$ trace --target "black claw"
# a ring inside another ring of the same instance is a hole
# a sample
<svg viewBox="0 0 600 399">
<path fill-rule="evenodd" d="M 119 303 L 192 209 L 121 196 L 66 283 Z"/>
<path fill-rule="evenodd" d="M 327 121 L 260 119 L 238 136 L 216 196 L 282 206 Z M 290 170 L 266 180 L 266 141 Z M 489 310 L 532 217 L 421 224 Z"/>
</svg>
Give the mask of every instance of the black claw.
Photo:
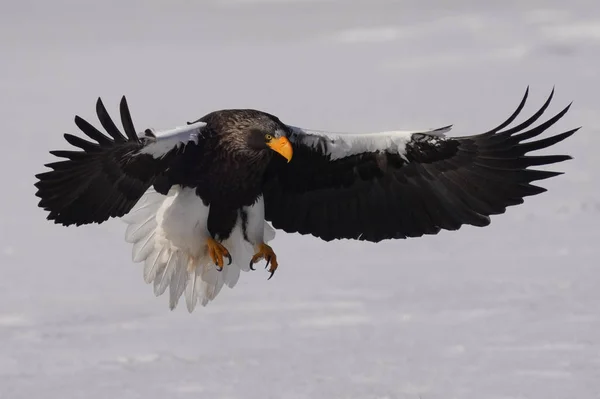
<svg viewBox="0 0 600 399">
<path fill-rule="evenodd" d="M 268 257 L 267 260 L 265 267 L 265 269 L 267 269 L 270 263 L 271 259 L 271 257 Z"/>
<path fill-rule="evenodd" d="M 223 269 L 224 268 L 217 265 L 216 266 L 217 270 L 220 272 L 222 272 Z"/>
<path fill-rule="evenodd" d="M 231 265 L 232 261 L 232 257 L 228 252 L 226 255 L 228 259 L 228 265 Z"/>
<path fill-rule="evenodd" d="M 250 271 L 251 270 L 255 270 L 253 266 L 253 261 L 251 260 L 249 264 Z"/>
<path fill-rule="evenodd" d="M 275 270 L 272 270 L 270 273 L 270 275 L 267 280 L 269 280 L 273 277 Z"/>
</svg>

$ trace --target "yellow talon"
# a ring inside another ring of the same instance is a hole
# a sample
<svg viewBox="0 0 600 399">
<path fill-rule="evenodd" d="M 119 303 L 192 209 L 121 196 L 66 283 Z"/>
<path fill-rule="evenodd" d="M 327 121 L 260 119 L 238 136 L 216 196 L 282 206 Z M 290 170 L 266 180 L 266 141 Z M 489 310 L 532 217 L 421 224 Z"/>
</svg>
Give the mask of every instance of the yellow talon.
<svg viewBox="0 0 600 399">
<path fill-rule="evenodd" d="M 208 253 L 214 263 L 218 268 L 220 272 L 223 268 L 224 264 L 224 257 L 228 258 L 228 265 L 232 263 L 232 258 L 229 252 L 223 245 L 212 238 L 208 238 L 207 241 Z"/>
<path fill-rule="evenodd" d="M 270 274 L 269 279 L 271 278 L 278 267 L 277 257 L 272 248 L 268 245 L 264 243 L 259 244 L 257 253 L 253 256 L 250 262 L 250 269 L 254 270 L 253 265 L 262 259 L 266 259 L 267 262 L 265 268 L 270 266 L 269 270 Z"/>
</svg>

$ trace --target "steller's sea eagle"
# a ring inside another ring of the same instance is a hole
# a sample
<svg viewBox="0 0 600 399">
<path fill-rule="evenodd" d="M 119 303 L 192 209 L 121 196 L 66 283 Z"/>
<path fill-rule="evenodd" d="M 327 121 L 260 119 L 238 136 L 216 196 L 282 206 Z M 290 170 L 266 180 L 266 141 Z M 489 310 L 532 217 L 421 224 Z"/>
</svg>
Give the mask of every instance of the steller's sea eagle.
<svg viewBox="0 0 600 399">
<path fill-rule="evenodd" d="M 241 274 L 263 258 L 272 276 L 278 266 L 277 256 L 267 243 L 275 237 L 274 229 L 312 235 L 327 241 L 338 239 L 354 239 L 374 242 L 435 234 L 442 230 L 456 230 L 462 225 L 487 226 L 491 215 L 505 213 L 506 207 L 523 203 L 523 197 L 539 194 L 547 190 L 530 183 L 562 173 L 528 168 L 572 159 L 566 155 L 526 155 L 532 151 L 549 147 L 571 136 L 578 128 L 546 138 L 527 141 L 538 136 L 564 116 L 571 104 L 545 122 L 532 127 L 549 106 L 554 90 L 540 109 L 524 122 L 509 128 L 524 106 L 529 92 L 529 87 L 516 111 L 502 124 L 485 133 L 458 137 L 445 136 L 452 126 L 428 130 L 383 132 L 367 134 L 342 134 L 304 129 L 285 124 L 272 114 L 250 109 L 218 110 L 184 126 L 162 131 L 149 129 L 139 132 L 134 126 L 125 97 L 120 102 L 120 114 L 124 135 L 113 122 L 99 98 L 96 104 L 96 112 L 105 134 L 80 117 L 75 116 L 75 124 L 91 141 L 69 134 L 64 135 L 66 141 L 80 150 L 49 151 L 62 160 L 45 165 L 52 170 L 36 175 L 40 207 L 49 212 L 47 219 L 66 226 L 99 223 L 120 216 L 127 224 L 126 241 L 133 244 L 133 262 L 144 262 L 144 280 L 153 284 L 155 295 L 160 296 L 169 288 L 171 310 L 183 294 L 190 313 L 199 301 L 203 305 L 214 299 L 224 285 L 234 287 Z"/>
</svg>

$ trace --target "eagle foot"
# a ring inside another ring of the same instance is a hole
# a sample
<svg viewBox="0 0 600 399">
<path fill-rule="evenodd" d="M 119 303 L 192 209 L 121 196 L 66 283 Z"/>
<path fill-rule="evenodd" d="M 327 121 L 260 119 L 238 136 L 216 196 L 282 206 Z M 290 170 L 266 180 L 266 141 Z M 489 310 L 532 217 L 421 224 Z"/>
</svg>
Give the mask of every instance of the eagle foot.
<svg viewBox="0 0 600 399">
<path fill-rule="evenodd" d="M 261 243 L 258 248 L 258 252 L 253 256 L 250 262 L 249 266 L 251 270 L 255 270 L 253 265 L 262 259 L 266 259 L 265 269 L 269 267 L 268 271 L 270 272 L 269 281 L 278 267 L 277 257 L 272 248 L 268 245 L 264 243 Z"/>
<path fill-rule="evenodd" d="M 223 245 L 212 238 L 208 238 L 207 241 L 208 253 L 211 258 L 213 262 L 217 267 L 219 271 L 222 271 L 224 266 L 224 258 L 228 258 L 228 265 L 232 264 L 232 258 L 229 252 Z"/>
</svg>

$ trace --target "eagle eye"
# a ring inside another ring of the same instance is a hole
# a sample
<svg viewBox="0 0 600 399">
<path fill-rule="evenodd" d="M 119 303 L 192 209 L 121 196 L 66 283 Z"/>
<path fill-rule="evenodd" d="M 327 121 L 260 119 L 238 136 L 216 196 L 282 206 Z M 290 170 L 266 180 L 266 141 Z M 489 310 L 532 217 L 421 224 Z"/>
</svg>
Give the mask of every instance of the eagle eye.
<svg viewBox="0 0 600 399">
<path fill-rule="evenodd" d="M 271 141 L 273 138 L 274 137 L 270 134 L 266 134 L 265 137 L 266 141 Z"/>
</svg>

